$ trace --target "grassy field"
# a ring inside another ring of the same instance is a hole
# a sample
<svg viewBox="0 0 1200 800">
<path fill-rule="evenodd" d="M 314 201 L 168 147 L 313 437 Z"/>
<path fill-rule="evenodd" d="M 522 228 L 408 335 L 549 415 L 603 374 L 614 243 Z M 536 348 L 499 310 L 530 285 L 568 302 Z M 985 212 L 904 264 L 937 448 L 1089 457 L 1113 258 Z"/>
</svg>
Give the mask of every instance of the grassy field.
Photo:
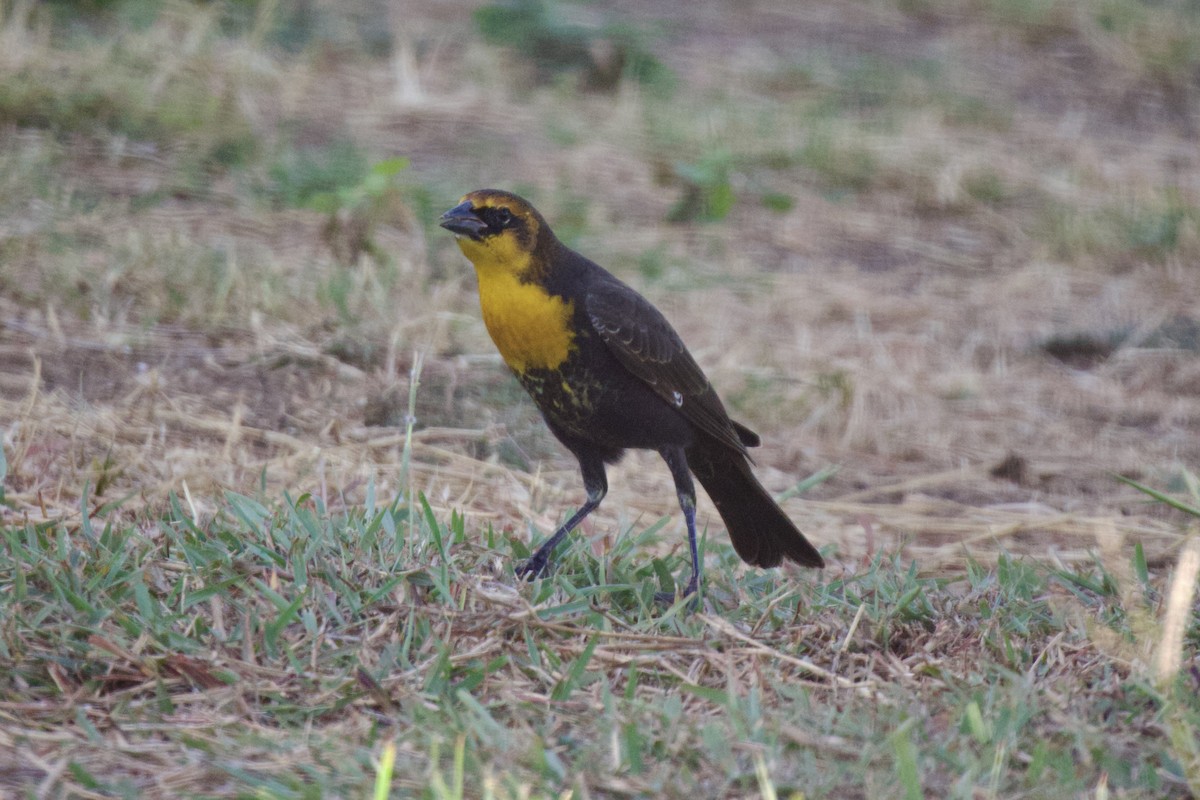
<svg viewBox="0 0 1200 800">
<path fill-rule="evenodd" d="M 1183 798 L 1200 796 L 1200 520 L 1200 9 L 1185 0 L 930 0 L 496 3 L 0 2 L 0 797 L 157 798 Z M 672 320 L 739 420 L 763 434 L 757 472 L 830 563 L 825 571 L 747 569 L 702 497 L 706 583 L 700 609 L 657 607 L 652 597 L 687 576 L 685 535 L 668 472 L 654 454 L 633 454 L 610 474 L 611 492 L 544 581 L 518 583 L 512 567 L 583 499 L 579 475 L 500 362 L 479 319 L 473 272 L 435 219 L 464 193 L 487 185 L 526 193 L 567 241 L 645 292 Z"/>
</svg>

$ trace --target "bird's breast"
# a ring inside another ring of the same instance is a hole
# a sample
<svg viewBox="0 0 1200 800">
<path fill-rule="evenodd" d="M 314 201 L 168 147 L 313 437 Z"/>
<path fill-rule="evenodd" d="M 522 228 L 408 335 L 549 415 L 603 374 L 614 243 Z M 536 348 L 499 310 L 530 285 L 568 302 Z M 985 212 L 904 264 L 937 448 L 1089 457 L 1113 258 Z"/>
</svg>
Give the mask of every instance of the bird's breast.
<svg viewBox="0 0 1200 800">
<path fill-rule="evenodd" d="M 566 361 L 575 347 L 575 333 L 571 324 L 575 302 L 553 294 L 537 283 L 520 281 L 515 275 L 497 271 L 477 269 L 482 315 L 489 333 L 506 364 L 520 376 L 534 369 L 555 370 Z"/>
</svg>

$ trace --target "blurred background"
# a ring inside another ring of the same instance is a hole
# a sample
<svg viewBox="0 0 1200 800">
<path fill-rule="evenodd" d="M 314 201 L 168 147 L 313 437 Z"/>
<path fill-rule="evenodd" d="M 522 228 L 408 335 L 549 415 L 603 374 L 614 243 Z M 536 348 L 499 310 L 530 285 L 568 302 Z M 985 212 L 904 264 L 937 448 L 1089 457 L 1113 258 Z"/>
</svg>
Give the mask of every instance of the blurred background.
<svg viewBox="0 0 1200 800">
<path fill-rule="evenodd" d="M 316 492 L 330 505 L 361 503 L 366 486 L 389 496 L 407 479 L 439 509 L 463 509 L 472 525 L 548 530 L 581 495 L 574 463 L 554 442 L 486 339 L 470 267 L 435 220 L 465 192 L 487 186 L 525 193 L 566 241 L 639 289 L 667 313 L 732 410 L 767 442 L 755 458 L 767 487 L 789 495 L 810 474 L 825 477 L 787 507 L 810 537 L 838 559 L 902 545 L 928 569 L 999 544 L 1064 558 L 1133 534 L 1158 558 L 1178 528 L 1111 477 L 1118 472 L 1166 489 L 1181 488 L 1200 460 L 1200 9 L 1195 0 L 1007 0 L 428 2 L 194 2 L 0 2 L 0 417 L 7 456 L 6 513 L 48 518 L 78 510 L 81 496 L 135 513 L 183 492 L 199 511 L 213 510 L 223 489 Z M 654 455 L 634 455 L 616 472 L 593 531 L 675 512 L 669 477 Z"/>
</svg>

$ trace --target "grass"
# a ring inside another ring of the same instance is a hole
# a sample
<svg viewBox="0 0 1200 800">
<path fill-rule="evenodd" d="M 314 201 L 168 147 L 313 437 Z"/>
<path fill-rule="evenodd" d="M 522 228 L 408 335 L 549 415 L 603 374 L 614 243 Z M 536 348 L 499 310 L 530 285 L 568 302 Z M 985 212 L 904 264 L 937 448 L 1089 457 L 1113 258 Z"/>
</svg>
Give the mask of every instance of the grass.
<svg viewBox="0 0 1200 800">
<path fill-rule="evenodd" d="M 212 35 L 217 10 L 165 9 L 156 26 L 123 28 L 113 38 L 75 33 L 74 25 L 55 28 L 45 17 L 52 12 L 19 2 L 8 7 L 3 34 L 11 48 L 5 62 L 6 79 L 0 93 L 0 121 L 6 124 L 50 130 L 61 136 L 110 134 L 166 145 L 182 146 L 190 152 L 182 164 L 185 168 L 224 169 L 253 159 L 258 141 L 249 118 L 244 114 L 239 101 L 247 99 L 242 93 L 261 88 L 264 82 L 245 61 L 258 43 L 251 37 L 242 43 Z M 47 40 L 56 42 L 59 47 L 47 47 Z M 53 52 L 53 64 L 43 61 Z"/>
<path fill-rule="evenodd" d="M 1139 263 L 1173 260 L 1188 261 L 1194 258 L 1200 230 L 1200 209 L 1181 199 L 1175 191 L 1167 190 L 1160 196 L 1112 204 L 1101 208 L 1081 210 L 1077 207 L 1066 208 L 1059 206 L 1051 209 L 1039 234 L 1053 249 L 1056 256 L 1102 265 L 1110 269 L 1127 269 Z"/>
<path fill-rule="evenodd" d="M 1 567 L 4 745 L 33 782 L 53 777 L 60 791 L 143 797 L 166 790 L 155 775 L 189 786 L 236 786 L 277 797 L 366 796 L 382 753 L 393 753 L 393 795 L 461 796 L 456 784 L 502 797 L 557 796 L 565 789 L 657 795 L 870 796 L 898 784 L 910 796 L 975 797 L 1109 790 L 1126 797 L 1184 796 L 1195 776 L 1169 727 L 1195 732 L 1200 716 L 1190 672 L 1158 684 L 1142 659 L 1158 645 L 1152 611 L 1165 588 L 1141 563 L 1056 568 L 1003 555 L 994 567 L 968 562 L 963 574 L 930 578 L 894 554 L 881 554 L 854 570 L 811 576 L 745 572 L 726 543 L 708 540 L 709 567 L 702 612 L 656 608 L 653 593 L 687 567 L 683 555 L 648 558 L 645 549 L 666 534 L 661 524 L 630 531 L 597 556 L 580 539 L 564 553 L 552 578 L 515 587 L 511 564 L 528 551 L 522 536 L 469 528 L 458 514 L 442 522 L 422 497 L 380 504 L 369 486 L 364 503 L 332 508 L 310 494 L 272 500 L 229 493 L 211 519 L 198 519 L 181 497 L 134 525 L 112 521 L 116 508 L 102 505 L 63 523 L 5 526 Z M 55 735 L 61 756 L 42 758 L 47 735 Z"/>
<path fill-rule="evenodd" d="M 125 3 L 0 6 L 0 795 L 38 797 L 1042 797 L 1185 798 L 1199 793 L 1196 582 L 1197 272 L 1195 15 L 1186 3 L 914 2 L 758 7 L 752 15 L 682 9 L 666 20 L 611 4 L 492 3 L 475 12 L 413 4 L 399 20 L 368 4 Z M 488 184 L 528 194 L 562 237 L 640 288 L 665 310 L 736 415 L 764 435 L 756 471 L 831 561 L 826 572 L 745 569 L 702 499 L 706 584 L 698 613 L 652 601 L 687 577 L 684 540 L 669 478 L 654 454 L 633 454 L 610 472 L 611 494 L 543 581 L 518 583 L 511 570 L 581 500 L 577 472 L 499 362 L 478 317 L 473 276 L 435 218 L 464 192 Z"/>
</svg>

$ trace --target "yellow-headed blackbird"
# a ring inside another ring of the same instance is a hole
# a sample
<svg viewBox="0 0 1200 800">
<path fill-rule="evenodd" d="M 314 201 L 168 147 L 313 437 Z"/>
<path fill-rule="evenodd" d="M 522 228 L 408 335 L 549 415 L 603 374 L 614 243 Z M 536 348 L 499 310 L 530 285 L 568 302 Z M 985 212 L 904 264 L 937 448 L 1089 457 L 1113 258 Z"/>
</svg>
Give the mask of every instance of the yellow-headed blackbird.
<svg viewBox="0 0 1200 800">
<path fill-rule="evenodd" d="M 476 268 L 483 320 L 502 357 L 537 404 L 553 434 L 577 457 L 588 497 L 582 507 L 517 570 L 520 575 L 532 578 L 546 569 L 553 548 L 598 505 L 607 492 L 606 464 L 617 462 L 626 448 L 654 449 L 664 458 L 671 472 L 686 520 L 693 573 L 683 595 L 695 593 L 701 572 L 696 543 L 694 474 L 709 494 L 726 525 L 736 552 L 746 563 L 773 568 L 785 557 L 805 566 L 823 567 L 823 558 L 778 507 L 751 472 L 746 448 L 759 445 L 757 434 L 731 419 L 711 385 L 667 320 L 649 301 L 604 269 L 561 243 L 538 211 L 520 197 L 503 191 L 483 190 L 470 193 L 440 218 L 440 225 L 454 233 L 462 251 Z"/>
</svg>

